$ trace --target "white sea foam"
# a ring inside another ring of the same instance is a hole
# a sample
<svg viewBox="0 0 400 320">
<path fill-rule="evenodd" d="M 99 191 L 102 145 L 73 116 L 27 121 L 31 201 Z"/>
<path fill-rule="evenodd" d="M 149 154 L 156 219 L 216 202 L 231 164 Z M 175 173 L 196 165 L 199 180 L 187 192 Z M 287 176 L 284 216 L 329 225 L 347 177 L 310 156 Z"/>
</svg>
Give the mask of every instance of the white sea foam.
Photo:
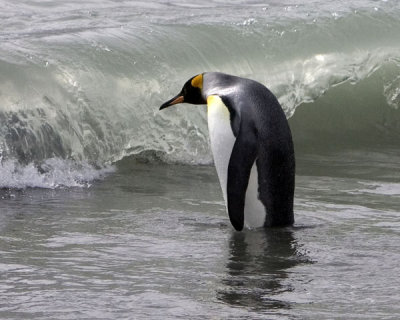
<svg viewBox="0 0 400 320">
<path fill-rule="evenodd" d="M 13 188 L 20 189 L 32 187 L 55 189 L 61 187 L 89 187 L 94 180 L 100 179 L 109 173 L 113 172 L 114 168 L 110 166 L 98 169 L 86 163 L 77 163 L 73 161 L 54 158 L 45 160 L 39 169 L 32 163 L 25 165 L 18 164 L 16 160 L 8 160 L 0 162 L 0 188 Z"/>
</svg>

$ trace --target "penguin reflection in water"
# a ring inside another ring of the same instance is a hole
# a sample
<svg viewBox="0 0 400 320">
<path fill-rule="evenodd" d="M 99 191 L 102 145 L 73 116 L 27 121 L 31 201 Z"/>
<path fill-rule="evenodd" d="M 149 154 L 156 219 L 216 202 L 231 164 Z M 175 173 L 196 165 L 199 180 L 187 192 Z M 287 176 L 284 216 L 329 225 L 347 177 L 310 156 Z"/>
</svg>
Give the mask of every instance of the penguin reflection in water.
<svg viewBox="0 0 400 320">
<path fill-rule="evenodd" d="M 275 96 L 264 85 L 252 80 L 215 72 L 210 72 L 197 75 L 187 81 L 179 94 L 162 105 L 160 110 L 179 103 L 202 104 L 207 104 L 209 133 L 214 161 L 231 223 L 236 230 L 242 230 L 244 225 L 250 228 L 282 226 L 292 225 L 294 221 L 293 207 L 295 164 L 294 150 L 291 133 L 285 114 Z"/>
</svg>

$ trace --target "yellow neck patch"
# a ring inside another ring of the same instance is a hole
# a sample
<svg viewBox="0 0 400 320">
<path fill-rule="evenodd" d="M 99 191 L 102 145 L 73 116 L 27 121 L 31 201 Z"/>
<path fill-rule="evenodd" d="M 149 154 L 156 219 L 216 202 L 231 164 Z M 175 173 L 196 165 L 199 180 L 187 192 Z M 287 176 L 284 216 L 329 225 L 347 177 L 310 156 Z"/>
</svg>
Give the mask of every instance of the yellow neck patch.
<svg viewBox="0 0 400 320">
<path fill-rule="evenodd" d="M 213 116 L 214 117 L 222 118 L 230 120 L 230 113 L 228 109 L 225 105 L 220 97 L 216 95 L 211 95 L 207 97 L 207 108 L 208 114 Z"/>
<path fill-rule="evenodd" d="M 210 107 L 211 107 L 216 104 L 220 102 L 221 99 L 216 95 L 211 95 L 207 97 L 207 106 Z"/>
<path fill-rule="evenodd" d="M 202 89 L 203 85 L 203 76 L 204 75 L 200 74 L 196 76 L 191 80 L 191 85 L 194 87 Z"/>
</svg>

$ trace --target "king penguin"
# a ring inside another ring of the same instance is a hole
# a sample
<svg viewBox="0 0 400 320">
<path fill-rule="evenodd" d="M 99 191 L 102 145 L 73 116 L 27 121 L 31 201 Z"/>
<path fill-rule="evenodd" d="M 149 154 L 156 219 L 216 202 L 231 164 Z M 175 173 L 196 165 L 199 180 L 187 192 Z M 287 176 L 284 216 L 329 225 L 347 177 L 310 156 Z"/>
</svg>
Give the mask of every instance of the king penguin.
<svg viewBox="0 0 400 320">
<path fill-rule="evenodd" d="M 244 226 L 250 228 L 284 226 L 294 224 L 293 206 L 295 175 L 295 158 L 291 132 L 285 115 L 276 97 L 262 84 L 252 80 L 217 72 L 206 72 L 193 77 L 186 82 L 179 94 L 161 105 L 160 110 L 179 103 L 200 104 L 207 104 L 207 114 L 212 153 L 230 220 L 234 228 L 240 232 Z"/>
</svg>

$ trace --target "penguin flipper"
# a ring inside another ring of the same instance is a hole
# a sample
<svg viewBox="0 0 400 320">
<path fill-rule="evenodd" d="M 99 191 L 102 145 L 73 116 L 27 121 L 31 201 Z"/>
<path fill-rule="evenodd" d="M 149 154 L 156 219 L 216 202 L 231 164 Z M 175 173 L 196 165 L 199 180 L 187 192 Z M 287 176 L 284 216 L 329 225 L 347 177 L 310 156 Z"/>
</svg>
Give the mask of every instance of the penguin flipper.
<svg viewBox="0 0 400 320">
<path fill-rule="evenodd" d="M 244 216 L 245 198 L 251 171 L 253 165 L 255 161 L 257 153 L 257 149 L 256 136 L 254 132 L 250 132 L 250 130 L 246 130 L 246 132 L 239 132 L 233 147 L 228 167 L 227 192 L 227 204 L 229 217 L 233 227 L 238 231 L 242 231 L 244 224 Z"/>
</svg>

